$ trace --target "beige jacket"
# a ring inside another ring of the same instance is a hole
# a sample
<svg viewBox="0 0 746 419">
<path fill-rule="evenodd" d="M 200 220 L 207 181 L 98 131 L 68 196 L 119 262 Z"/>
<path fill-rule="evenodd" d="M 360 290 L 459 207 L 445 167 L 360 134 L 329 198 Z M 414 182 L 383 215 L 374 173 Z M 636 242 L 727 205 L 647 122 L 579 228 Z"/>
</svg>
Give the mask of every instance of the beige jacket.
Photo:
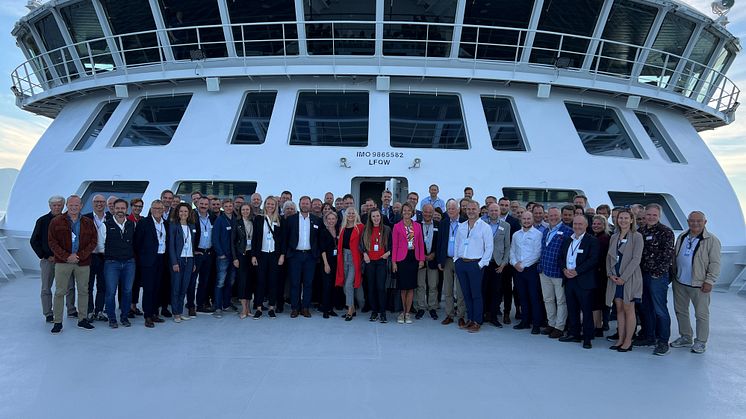
<svg viewBox="0 0 746 419">
<path fill-rule="evenodd" d="M 701 287 L 704 282 L 714 285 L 720 274 L 721 264 L 721 244 L 718 238 L 712 234 L 705 228 L 700 236 L 700 239 L 694 251 L 692 262 L 693 263 L 692 274 L 692 287 Z M 677 237 L 675 248 L 675 255 L 674 262 L 672 266 L 673 274 L 673 279 L 678 281 L 679 277 L 677 270 L 677 259 L 684 240 L 689 233 L 689 229 Z"/>
<path fill-rule="evenodd" d="M 623 255 L 619 275 L 624 282 L 624 295 L 623 299 L 626 304 L 642 297 L 643 285 L 642 276 L 640 266 L 644 244 L 643 238 L 640 233 L 635 231 L 627 233 L 627 242 L 620 245 L 619 250 Z M 617 259 L 617 245 L 620 239 L 618 231 L 611 237 L 606 259 L 606 266 L 607 276 L 616 275 L 615 267 Z M 606 302 L 607 306 L 612 306 L 616 289 L 616 284 L 608 278 L 606 293 Z"/>
</svg>

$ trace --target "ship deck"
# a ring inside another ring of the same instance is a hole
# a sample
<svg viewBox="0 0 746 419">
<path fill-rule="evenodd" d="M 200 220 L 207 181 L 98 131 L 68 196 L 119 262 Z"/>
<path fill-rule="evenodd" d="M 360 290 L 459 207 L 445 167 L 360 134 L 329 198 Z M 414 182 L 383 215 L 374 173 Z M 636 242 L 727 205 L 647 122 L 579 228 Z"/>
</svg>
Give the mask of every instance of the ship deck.
<svg viewBox="0 0 746 419">
<path fill-rule="evenodd" d="M 579 344 L 563 343 L 509 328 L 484 327 L 480 333 L 472 335 L 451 326 L 445 327 L 427 317 L 410 325 L 368 323 L 367 316 L 345 323 L 339 317 L 326 320 L 316 313 L 311 319 L 291 319 L 286 312 L 274 320 L 241 320 L 233 314 L 217 320 L 206 314 L 178 325 L 170 321 L 147 330 L 139 317 L 130 328 L 109 329 L 105 323 L 97 322 L 95 331 L 78 330 L 73 319 L 65 319 L 63 332 L 55 337 L 40 313 L 38 276 L 31 274 L 0 285 L 0 418 L 100 417 L 115 418 L 154 418 L 255 417 L 304 418 L 353 416 L 363 418 L 518 417 L 523 418 L 556 417 L 564 418 L 679 417 L 721 418 L 743 417 L 746 406 L 746 299 L 733 293 L 715 293 L 711 309 L 711 334 L 707 353 L 698 356 L 687 349 L 674 349 L 665 357 L 652 356 L 652 348 L 639 348 L 624 354 L 610 351 L 606 339 L 596 339 L 592 350 L 583 350 Z M 671 335 L 678 336 L 674 319 Z"/>
</svg>

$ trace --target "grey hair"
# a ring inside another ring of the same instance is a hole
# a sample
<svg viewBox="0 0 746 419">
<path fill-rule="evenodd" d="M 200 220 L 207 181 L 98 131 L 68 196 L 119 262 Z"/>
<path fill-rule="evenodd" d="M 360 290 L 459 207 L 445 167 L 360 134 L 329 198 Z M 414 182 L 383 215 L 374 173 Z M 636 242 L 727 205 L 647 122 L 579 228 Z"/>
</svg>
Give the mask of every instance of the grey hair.
<svg viewBox="0 0 746 419">
<path fill-rule="evenodd" d="M 48 200 L 48 204 L 51 204 L 57 202 L 65 202 L 65 198 L 63 196 L 57 195 L 52 195 Z"/>
</svg>

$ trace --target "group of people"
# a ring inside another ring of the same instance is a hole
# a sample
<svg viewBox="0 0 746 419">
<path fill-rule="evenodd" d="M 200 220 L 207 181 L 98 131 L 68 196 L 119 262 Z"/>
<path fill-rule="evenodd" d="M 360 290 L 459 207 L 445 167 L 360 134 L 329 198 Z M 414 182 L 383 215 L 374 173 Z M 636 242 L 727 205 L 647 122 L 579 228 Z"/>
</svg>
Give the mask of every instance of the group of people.
<svg viewBox="0 0 746 419">
<path fill-rule="evenodd" d="M 370 313 L 369 321 L 387 323 L 387 312 L 398 311 L 397 323 L 408 324 L 427 315 L 437 321 L 441 300 L 445 301 L 443 325 L 455 324 L 473 334 L 487 322 L 499 328 L 511 323 L 512 304 L 518 329 L 591 348 L 594 337 L 603 337 L 611 317 L 616 314 L 617 332 L 606 338 L 614 342 L 610 349 L 625 353 L 635 346 L 654 346 L 654 355 L 665 355 L 670 347 L 689 347 L 695 353 L 704 353 L 708 337 L 710 292 L 720 272 L 720 241 L 706 229 L 706 214 L 695 210 L 688 215 L 688 229 L 675 238 L 672 230 L 660 222 L 661 208 L 658 204 L 589 208 L 586 196 L 576 195 L 572 204 L 556 207 L 487 196 L 483 205 L 473 199 L 473 188 L 465 187 L 463 199 L 441 200 L 438 185 L 431 185 L 425 198 L 411 191 L 403 203 L 393 202 L 391 191 L 384 191 L 379 203 L 368 197 L 358 208 L 351 193 L 336 199 L 330 191 L 322 199 L 303 196 L 295 204 L 289 191 L 264 199 L 258 194 L 222 199 L 193 191 L 190 205 L 166 189 L 144 214 L 142 199 L 92 196 L 93 212 L 82 215 L 79 195 L 50 197 L 50 212 L 38 219 L 30 243 L 40 259 L 42 309 L 47 322 L 53 323 L 52 333 L 61 333 L 65 298 L 68 317 L 78 318 L 78 328 L 91 330 L 95 321 L 105 321 L 112 328 L 132 326 L 130 320 L 140 315 L 149 329 L 171 317 L 176 324 L 195 317 L 199 311 L 220 318 L 227 312 L 237 312 L 241 319 L 275 318 L 289 301 L 291 318 L 312 316 L 314 302 L 324 318 L 338 316 L 335 310 L 344 308 L 343 320 L 352 322 L 359 310 Z M 666 302 L 671 282 L 680 337 L 670 343 L 670 318 Z M 689 306 L 695 309 L 696 336 L 691 329 Z M 337 301 L 339 288 L 343 290 L 345 302 Z M 142 288 L 142 311 L 137 308 Z"/>
</svg>

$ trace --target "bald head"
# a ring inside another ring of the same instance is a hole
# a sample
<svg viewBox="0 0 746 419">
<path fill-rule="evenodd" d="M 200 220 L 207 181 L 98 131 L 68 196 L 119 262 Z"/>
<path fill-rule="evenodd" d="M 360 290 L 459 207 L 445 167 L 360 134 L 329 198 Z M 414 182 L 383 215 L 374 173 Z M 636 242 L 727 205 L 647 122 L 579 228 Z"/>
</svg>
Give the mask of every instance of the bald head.
<svg viewBox="0 0 746 419">
<path fill-rule="evenodd" d="M 576 237 L 578 237 L 585 233 L 588 226 L 587 218 L 583 215 L 577 215 L 573 217 L 573 224 L 572 222 L 574 232 Z"/>
</svg>

